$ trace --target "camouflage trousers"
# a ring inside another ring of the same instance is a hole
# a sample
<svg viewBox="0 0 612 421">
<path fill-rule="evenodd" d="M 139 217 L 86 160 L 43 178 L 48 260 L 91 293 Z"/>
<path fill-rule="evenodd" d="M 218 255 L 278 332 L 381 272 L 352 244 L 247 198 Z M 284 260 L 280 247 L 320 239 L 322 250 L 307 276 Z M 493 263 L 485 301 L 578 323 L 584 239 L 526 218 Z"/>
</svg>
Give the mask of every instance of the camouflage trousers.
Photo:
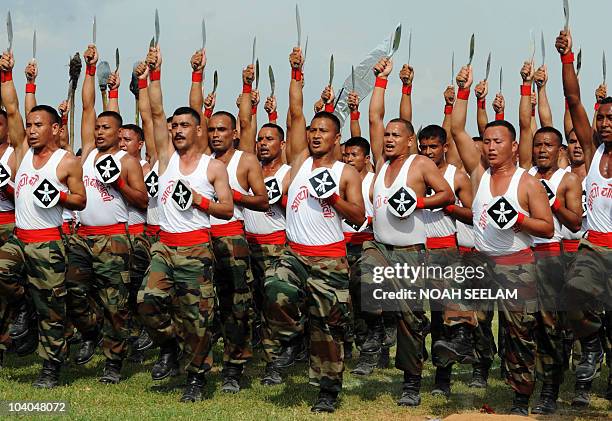
<svg viewBox="0 0 612 421">
<path fill-rule="evenodd" d="M 213 252 L 215 261 L 214 266 L 214 284 L 217 298 L 218 308 L 217 314 L 218 320 L 218 327 L 221 331 L 224 343 L 224 364 L 244 365 L 252 356 L 252 348 L 251 344 L 253 312 L 252 294 L 253 280 L 249 260 L 249 247 L 244 234 L 231 236 L 212 237 Z"/>
<path fill-rule="evenodd" d="M 131 250 L 127 234 L 82 236 L 77 234 L 71 236 L 68 252 L 68 269 L 66 275 L 68 294 L 67 306 L 68 316 L 86 340 L 97 340 L 101 328 L 102 330 L 104 355 L 111 360 L 121 360 L 126 356 L 128 332 L 127 324 L 128 314 L 129 263 Z"/>
<path fill-rule="evenodd" d="M 303 256 L 289 249 L 284 251 L 275 263 L 266 273 L 264 307 L 272 330 L 280 342 L 289 342 L 303 333 L 304 325 L 308 317 L 310 340 L 310 359 L 309 378 L 318 380 L 321 389 L 339 392 L 342 387 L 342 376 L 344 369 L 344 354 L 343 345 L 346 327 L 350 316 L 349 310 L 350 298 L 348 288 L 348 263 L 346 257 L 331 257 Z M 267 354 L 268 359 L 274 359 L 275 355 Z"/>
<path fill-rule="evenodd" d="M 211 364 L 207 357 L 212 347 L 212 326 L 215 302 L 212 278 L 213 258 L 210 242 L 189 246 L 169 246 L 157 241 L 151 248 L 151 262 L 138 296 L 138 310 L 143 323 L 156 345 L 162 346 L 173 340 L 182 339 L 185 354 L 186 370 L 195 373 L 204 373 L 210 370 Z"/>
<path fill-rule="evenodd" d="M 6 350 L 9 348 L 11 341 L 9 334 L 9 328 L 11 321 L 10 309 L 6 300 L 0 299 L 0 315 L 3 315 L 0 318 L 0 350 Z M 5 243 L 6 243 L 12 234 L 14 229 L 14 224 L 0 224 L 0 248 Z"/>
<path fill-rule="evenodd" d="M 560 309 L 559 291 L 562 291 L 565 278 L 564 262 L 562 256 L 557 256 L 535 251 L 536 262 L 535 266 L 537 284 L 539 309 L 537 313 L 537 328 L 535 335 L 537 348 L 536 359 L 536 369 L 537 377 L 544 382 L 559 384 L 563 383 L 564 359 L 564 336 L 565 313 Z"/>
<path fill-rule="evenodd" d="M 367 334 L 367 325 L 361 314 L 358 304 L 360 301 L 358 296 L 360 287 L 358 282 L 359 278 L 358 276 L 349 276 L 349 291 L 351 295 L 351 307 L 350 311 L 353 316 L 350 320 L 347 329 L 347 342 L 355 342 L 356 339 L 358 344 L 364 340 Z M 347 252 L 347 256 L 349 267 L 349 273 L 357 269 L 356 265 L 363 252 L 363 244 L 346 243 Z"/>
<path fill-rule="evenodd" d="M 130 337 L 138 337 L 140 332 L 140 328 L 142 324 L 138 317 L 137 302 L 137 295 L 142 286 L 145 274 L 151 261 L 151 244 L 147 235 L 143 234 L 130 235 L 131 253 L 131 263 L 129 269 L 129 276 L 130 280 L 128 292 L 128 301 L 129 319 L 128 324 L 130 332 Z"/>
<path fill-rule="evenodd" d="M 24 243 L 13 235 L 0 249 L 0 299 L 2 310 L 0 314 L 0 324 L 3 332 L 2 336 L 6 337 L 8 325 L 13 316 L 14 305 L 25 299 L 26 291 L 31 299 L 37 318 L 39 340 L 38 353 L 45 360 L 63 364 L 67 351 L 65 336 L 66 304 L 66 286 L 65 282 L 66 260 L 66 253 L 62 240 L 58 240 L 33 243 Z"/>
<path fill-rule="evenodd" d="M 568 271 L 564 293 L 568 314 L 568 321 L 575 337 L 579 339 L 591 336 L 600 331 L 603 323 L 602 310 L 612 311 L 612 249 L 595 245 L 583 238 L 573 263 Z"/>
<path fill-rule="evenodd" d="M 266 294 L 265 289 L 265 277 L 266 271 L 272 267 L 276 261 L 286 248 L 285 244 L 261 244 L 249 243 L 251 258 L 251 266 L 254 280 L 253 287 L 254 306 L 256 311 L 261 319 L 262 329 L 262 343 L 264 348 L 265 358 L 270 362 L 274 356 L 280 354 L 282 346 L 279 335 L 275 330 L 275 325 L 270 323 L 267 311 L 270 307 L 264 306 Z"/>
<path fill-rule="evenodd" d="M 355 270 L 351 272 L 351 276 L 359 279 L 351 282 L 360 284 L 359 301 L 359 308 L 363 315 L 369 318 L 382 315 L 382 312 L 395 315 L 397 319 L 397 347 L 395 364 L 396 368 L 414 375 L 420 375 L 427 356 L 425 345 L 425 338 L 429 329 L 429 321 L 427 317 L 421 300 L 413 300 L 409 302 L 405 300 L 390 303 L 376 298 L 375 293 L 381 286 L 388 290 L 397 291 L 404 289 L 412 289 L 417 290 L 424 286 L 423 279 L 417 279 L 412 283 L 393 277 L 385 277 L 382 283 L 377 283 L 374 276 L 380 269 L 397 265 L 412 267 L 422 266 L 425 262 L 425 249 L 423 245 L 418 245 L 405 247 L 388 245 L 373 241 L 368 241 L 363 244 L 363 254 L 355 266 Z"/>
</svg>

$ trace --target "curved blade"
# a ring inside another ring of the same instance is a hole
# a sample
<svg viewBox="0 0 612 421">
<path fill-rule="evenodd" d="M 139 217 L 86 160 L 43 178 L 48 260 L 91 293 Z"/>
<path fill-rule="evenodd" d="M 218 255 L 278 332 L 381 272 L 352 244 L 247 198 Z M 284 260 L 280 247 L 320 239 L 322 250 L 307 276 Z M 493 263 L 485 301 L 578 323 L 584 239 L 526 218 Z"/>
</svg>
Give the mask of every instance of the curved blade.
<svg viewBox="0 0 612 421">
<path fill-rule="evenodd" d="M 259 73 L 260 75 L 259 68 L 259 62 L 257 58 L 255 68 L 255 87 L 256 91 L 258 89 L 259 81 Z"/>
<path fill-rule="evenodd" d="M 202 36 L 202 50 L 206 47 L 206 43 L 207 39 L 206 34 L 206 29 L 205 20 L 203 17 L 201 26 Z"/>
<path fill-rule="evenodd" d="M 470 42 L 469 57 L 468 66 L 471 65 L 473 58 L 475 50 L 475 37 L 473 33 L 471 36 Z"/>
<path fill-rule="evenodd" d="M 502 92 L 503 82 L 503 67 L 500 67 L 499 78 L 499 90 L 500 94 Z"/>
<path fill-rule="evenodd" d="M 33 56 L 32 56 L 35 61 L 36 57 L 37 44 L 36 33 L 36 29 L 33 34 L 33 43 L 32 48 Z"/>
<path fill-rule="evenodd" d="M 252 59 L 251 63 L 254 65 L 255 65 L 256 55 L 256 38 L 255 36 L 253 40 L 252 51 Z"/>
<path fill-rule="evenodd" d="M 92 28 L 92 44 L 96 45 L 97 35 L 97 20 L 95 14 L 94 16 Z"/>
<path fill-rule="evenodd" d="M 603 83 L 605 86 L 606 82 L 607 71 L 605 51 L 604 51 L 602 55 L 602 65 Z"/>
<path fill-rule="evenodd" d="M 491 52 L 489 52 L 487 60 L 486 67 L 485 81 L 488 80 L 489 74 L 490 74 L 491 58 Z"/>
<path fill-rule="evenodd" d="M 390 53 L 390 57 L 391 57 L 396 53 L 399 48 L 401 37 L 401 23 L 396 29 L 393 36 L 392 45 Z"/>
<path fill-rule="evenodd" d="M 272 67 L 270 65 L 268 70 L 269 76 L 269 78 L 271 90 L 271 95 L 269 96 L 273 97 L 275 92 L 275 79 Z"/>
<path fill-rule="evenodd" d="M 13 31 L 12 20 L 10 11 L 9 10 L 7 17 L 7 30 L 9 45 L 9 51 L 13 50 L 12 49 L 13 41 Z"/>
<path fill-rule="evenodd" d="M 298 4 L 296 4 L 295 13 L 296 17 L 297 37 L 297 46 L 300 47 L 301 45 L 301 21 L 299 9 Z"/>
<path fill-rule="evenodd" d="M 115 61 L 116 67 L 115 72 L 118 72 L 120 61 L 119 49 L 117 48 L 116 47 L 115 57 Z"/>
<path fill-rule="evenodd" d="M 581 70 L 582 64 L 582 52 L 580 47 L 577 57 L 577 68 L 576 70 L 577 76 L 579 75 Z"/>
<path fill-rule="evenodd" d="M 412 31 L 409 32 L 408 47 L 408 62 L 406 63 L 410 64 L 411 58 L 411 54 L 412 36 Z"/>
<path fill-rule="evenodd" d="M 543 30 L 541 33 L 541 49 L 542 61 L 542 65 L 546 64 L 545 63 L 546 54 L 546 50 L 544 37 Z"/>
<path fill-rule="evenodd" d="M 107 61 L 103 61 L 98 64 L 97 71 L 98 84 L 100 89 L 100 90 L 105 91 L 107 86 L 107 81 L 111 71 L 109 63 Z"/>
<path fill-rule="evenodd" d="M 133 94 L 136 99 L 138 99 L 139 93 L 138 82 L 138 78 L 135 71 L 139 64 L 139 62 L 135 62 L 133 66 L 133 70 L 131 76 L 131 80 L 129 88 L 131 93 Z"/>
<path fill-rule="evenodd" d="M 355 81 L 354 66 L 351 66 L 351 84 L 352 82 L 351 88 L 354 93 L 355 90 Z"/>
<path fill-rule="evenodd" d="M 307 55 L 308 47 L 308 37 L 307 35 L 305 43 L 304 52 L 303 56 L 304 62 L 305 63 Z"/>
<path fill-rule="evenodd" d="M 155 44 L 157 45 L 159 44 L 160 34 L 160 29 L 159 16 L 158 9 L 156 9 L 155 12 Z"/>
<path fill-rule="evenodd" d="M 328 85 L 331 86 L 332 86 L 334 75 L 334 58 L 333 53 L 330 58 L 329 69 L 329 81 Z"/>
<path fill-rule="evenodd" d="M 455 58 L 454 51 L 452 52 L 451 67 L 451 73 L 450 86 L 452 86 L 454 85 L 455 73 Z"/>
<path fill-rule="evenodd" d="M 155 37 L 152 37 L 149 45 L 149 48 L 154 48 L 155 46 Z"/>
<path fill-rule="evenodd" d="M 530 30 L 530 55 L 531 57 L 530 62 L 533 63 L 534 61 L 536 49 L 535 43 L 536 44 L 533 30 Z"/>
<path fill-rule="evenodd" d="M 218 74 L 216 70 L 214 71 L 213 82 L 213 89 L 212 93 L 215 93 L 217 89 L 218 83 Z"/>
<path fill-rule="evenodd" d="M 569 0 L 563 0 L 563 5 L 565 20 L 564 30 L 567 31 L 569 27 L 570 12 L 569 9 Z"/>
</svg>

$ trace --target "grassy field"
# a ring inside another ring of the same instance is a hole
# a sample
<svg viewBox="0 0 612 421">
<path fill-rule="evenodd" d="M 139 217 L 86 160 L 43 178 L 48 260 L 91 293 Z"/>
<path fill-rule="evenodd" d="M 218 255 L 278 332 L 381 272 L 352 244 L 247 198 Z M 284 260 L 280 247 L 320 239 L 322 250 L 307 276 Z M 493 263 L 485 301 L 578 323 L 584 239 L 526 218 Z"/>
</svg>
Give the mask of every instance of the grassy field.
<svg viewBox="0 0 612 421">
<path fill-rule="evenodd" d="M 103 385 L 97 382 L 105 361 L 100 353 L 84 367 L 68 366 L 62 373 L 63 386 L 51 391 L 40 391 L 29 386 L 36 377 L 40 368 L 40 359 L 34 355 L 21 359 L 9 355 L 0 374 L 0 401 L 69 401 L 68 416 L 72 419 L 134 420 L 169 419 L 253 420 L 320 419 L 322 415 L 311 414 L 309 410 L 317 395 L 317 389 L 308 385 L 306 364 L 301 364 L 292 368 L 284 385 L 267 387 L 259 384 L 265 363 L 257 357 L 249 366 L 242 383 L 243 389 L 238 395 L 229 395 L 219 392 L 220 382 L 219 370 L 216 366 L 208 377 L 205 401 L 195 404 L 179 403 L 184 375 L 157 383 L 150 379 L 150 369 L 156 358 L 156 352 L 150 351 L 144 364 L 126 363 L 123 372 L 124 380 L 118 385 Z M 325 419 L 368 420 L 414 419 L 419 420 L 442 418 L 451 414 L 477 412 L 485 402 L 498 413 L 507 413 L 512 399 L 512 392 L 499 378 L 499 364 L 495 365 L 487 391 L 467 388 L 471 376 L 471 367 L 465 366 L 455 367 L 451 400 L 430 396 L 433 379 L 433 367 L 428 362 L 424 375 L 421 406 L 413 409 L 398 407 L 395 402 L 401 392 L 402 373 L 395 369 L 377 370 L 373 376 L 363 379 L 346 372 L 339 411 Z M 602 397 L 605 390 L 606 368 L 596 381 L 593 388 L 596 393 L 588 410 L 577 411 L 570 407 L 573 385 L 570 372 L 561 393 L 558 415 L 547 419 L 610 419 L 612 405 Z M 215 360 L 221 360 L 221 347 L 215 347 Z M 347 363 L 349 370 L 355 363 L 354 359 Z M 46 421 L 56 417 L 42 416 Z M 7 419 L 3 413 L 0 418 Z"/>
</svg>

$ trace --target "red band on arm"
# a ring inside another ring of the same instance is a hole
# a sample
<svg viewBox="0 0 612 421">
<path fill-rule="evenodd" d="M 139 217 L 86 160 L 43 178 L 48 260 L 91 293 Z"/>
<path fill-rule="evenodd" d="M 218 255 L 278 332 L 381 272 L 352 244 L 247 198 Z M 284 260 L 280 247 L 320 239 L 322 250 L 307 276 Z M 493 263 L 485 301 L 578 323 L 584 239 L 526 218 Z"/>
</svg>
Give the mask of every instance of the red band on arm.
<svg viewBox="0 0 612 421">
<path fill-rule="evenodd" d="M 411 95 L 412 93 L 412 84 L 408 85 L 403 85 L 402 88 L 402 94 L 407 95 Z"/>
<path fill-rule="evenodd" d="M 207 108 L 206 110 L 205 108 L 204 115 L 205 117 L 210 118 L 212 116 L 213 112 L 213 110 L 209 108 Z"/>
<path fill-rule="evenodd" d="M 248 84 L 243 84 L 242 93 L 251 93 L 252 91 L 252 85 Z"/>
<path fill-rule="evenodd" d="M 140 89 L 144 89 L 148 87 L 148 83 L 147 79 L 139 79 L 138 82 L 138 88 Z"/>
<path fill-rule="evenodd" d="M 296 81 L 301 81 L 303 78 L 303 73 L 301 70 L 297 69 L 292 69 L 291 74 L 291 79 L 295 80 Z"/>
<path fill-rule="evenodd" d="M 6 82 L 14 80 L 13 79 L 12 71 L 4 71 L 3 73 L 2 71 L 3 79 L 2 77 L 2 82 Z"/>
<path fill-rule="evenodd" d="M 598 102 L 596 102 L 594 106 L 594 110 L 597 111 L 598 111 L 600 107 L 600 103 Z"/>
<path fill-rule="evenodd" d="M 210 204 L 210 200 L 202 196 L 201 201 L 199 205 L 196 205 L 196 208 L 204 212 L 208 213 L 209 208 Z"/>
<path fill-rule="evenodd" d="M 161 71 L 155 71 L 155 70 L 150 72 L 150 81 L 159 81 L 161 78 Z"/>
<path fill-rule="evenodd" d="M 477 108 L 480 109 L 485 109 L 486 103 L 486 99 L 478 99 L 477 102 Z"/>
<path fill-rule="evenodd" d="M 518 218 L 515 225 L 518 226 L 522 225 L 526 217 L 526 215 L 522 213 L 519 213 Z"/>
<path fill-rule="evenodd" d="M 64 116 L 63 114 L 61 118 L 62 124 L 62 126 L 66 126 L 68 123 L 68 114 L 64 114 Z"/>
<path fill-rule="evenodd" d="M 385 89 L 386 89 L 388 82 L 388 81 L 389 80 L 378 77 L 376 77 L 375 83 L 375 87 L 379 87 Z"/>
<path fill-rule="evenodd" d="M 281 203 L 282 207 L 286 208 L 288 203 L 288 197 L 287 195 L 283 195 L 281 201 Z"/>
<path fill-rule="evenodd" d="M 325 200 L 329 203 L 329 204 L 333 206 L 340 200 L 340 196 L 337 193 L 333 193 L 330 197 Z"/>
<path fill-rule="evenodd" d="M 351 121 L 355 121 L 360 119 L 360 112 L 358 111 L 354 111 L 350 113 L 350 117 Z"/>
<path fill-rule="evenodd" d="M 501 113 L 496 113 L 495 115 L 495 119 L 496 121 L 501 120 L 505 120 L 505 116 L 503 112 Z"/>
<path fill-rule="evenodd" d="M 333 113 L 334 111 L 334 105 L 331 103 L 327 104 L 325 104 L 324 111 L 326 112 Z"/>
<path fill-rule="evenodd" d="M 251 110 L 251 114 L 254 115 L 257 113 L 257 106 L 252 106 Z"/>
<path fill-rule="evenodd" d="M 531 113 L 532 117 L 535 117 L 535 107 L 532 107 L 532 109 Z"/>
<path fill-rule="evenodd" d="M 372 216 L 368 216 L 367 219 L 367 224 L 368 226 L 372 226 L 373 221 L 373 217 Z"/>
<path fill-rule="evenodd" d="M 523 96 L 531 96 L 531 87 L 530 83 L 529 85 L 522 84 L 520 87 L 520 95 Z"/>
<path fill-rule="evenodd" d="M 27 83 L 25 92 L 35 94 L 36 90 L 36 84 L 32 83 Z"/>
<path fill-rule="evenodd" d="M 555 198 L 555 199 L 552 205 L 551 204 L 551 208 L 554 212 L 558 211 L 561 206 L 561 204 L 558 198 Z"/>
<path fill-rule="evenodd" d="M 468 100 L 469 99 L 470 91 L 469 89 L 459 89 L 457 93 L 457 99 L 466 100 Z"/>
<path fill-rule="evenodd" d="M 109 98 L 112 99 L 117 99 L 119 95 L 118 93 L 118 89 L 114 89 L 109 91 Z"/>
<path fill-rule="evenodd" d="M 243 194 L 233 189 L 232 190 L 232 196 L 234 201 L 237 202 L 241 201 L 243 197 Z"/>
<path fill-rule="evenodd" d="M 573 52 L 570 52 L 564 55 L 561 55 L 561 60 L 562 64 L 570 64 L 574 62 L 574 56 Z"/>
<path fill-rule="evenodd" d="M 67 193 L 63 191 L 61 193 L 60 191 L 59 202 L 61 204 L 65 203 L 68 197 Z"/>
<path fill-rule="evenodd" d="M 115 183 L 118 189 L 122 189 L 126 184 L 126 182 L 120 176 Z"/>
<path fill-rule="evenodd" d="M 423 209 L 425 206 L 424 201 L 424 197 L 418 197 L 416 201 L 416 208 L 419 209 Z"/>
<path fill-rule="evenodd" d="M 87 65 L 86 68 L 86 74 L 90 76 L 95 76 L 96 72 L 96 66 L 94 65 Z"/>
<path fill-rule="evenodd" d="M 202 82 L 203 78 L 203 72 L 198 72 L 194 71 L 193 73 L 192 71 L 192 76 L 191 78 L 192 82 L 197 82 L 195 83 Z"/>
<path fill-rule="evenodd" d="M 444 114 L 447 115 L 448 115 L 452 114 L 453 108 L 453 106 L 451 105 L 445 105 L 444 110 Z"/>
<path fill-rule="evenodd" d="M 455 207 L 455 205 L 453 204 L 449 205 L 447 205 L 447 206 L 443 208 L 443 210 L 446 214 L 450 214 L 454 211 Z"/>
<path fill-rule="evenodd" d="M 269 122 L 276 121 L 277 121 L 278 117 L 277 111 L 273 111 L 273 112 L 268 114 L 268 116 Z"/>
</svg>

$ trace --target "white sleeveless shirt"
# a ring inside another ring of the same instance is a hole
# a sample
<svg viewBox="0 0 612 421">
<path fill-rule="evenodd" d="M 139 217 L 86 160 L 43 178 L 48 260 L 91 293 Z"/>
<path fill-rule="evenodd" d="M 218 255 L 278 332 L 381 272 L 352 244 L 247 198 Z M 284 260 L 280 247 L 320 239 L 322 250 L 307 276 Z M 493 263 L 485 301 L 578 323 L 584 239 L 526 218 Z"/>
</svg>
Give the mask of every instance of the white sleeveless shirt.
<svg viewBox="0 0 612 421">
<path fill-rule="evenodd" d="M 146 215 L 147 211 L 139 209 L 133 206 L 128 203 L 127 205 L 128 211 L 128 225 L 130 226 L 140 224 L 146 223 Z M 143 166 L 148 163 L 146 160 L 140 160 L 141 167 L 145 167 Z"/>
<path fill-rule="evenodd" d="M 396 217 L 389 212 L 387 208 L 388 198 L 399 186 L 406 186 L 407 176 L 411 165 L 416 155 L 412 155 L 407 158 L 399 172 L 397 177 L 388 189 L 385 185 L 385 175 L 389 165 L 389 161 L 385 162 L 378 175 L 375 182 L 373 194 L 374 202 L 374 210 L 373 229 L 375 240 L 385 244 L 397 246 L 408 246 L 418 244 L 425 244 L 426 240 L 425 224 L 422 209 L 417 209 L 410 215 L 406 218 L 402 219 Z"/>
<path fill-rule="evenodd" d="M 552 239 L 548 239 L 537 237 L 533 237 L 533 242 L 535 245 L 539 244 L 560 243 L 563 237 L 563 232 L 562 230 L 563 226 L 556 216 L 553 211 L 554 234 Z M 557 196 L 559 186 L 566 172 L 563 168 L 559 168 L 553 174 L 550 179 L 546 180 L 549 184 Z M 529 171 L 529 175 L 535 176 L 537 172 L 537 167 L 532 167 Z"/>
<path fill-rule="evenodd" d="M 87 198 L 87 203 L 85 209 L 79 212 L 80 223 L 86 226 L 104 226 L 127 222 L 128 218 L 127 204 L 121 193 L 114 187 L 110 184 L 106 184 L 98 180 L 96 171 L 94 166 L 96 157 L 98 150 L 94 148 L 87 157 L 83 166 L 83 180 L 85 187 Z M 116 161 L 120 160 L 126 153 L 125 151 L 119 151 L 112 155 Z"/>
<path fill-rule="evenodd" d="M 243 152 L 236 149 L 233 155 L 227 165 L 227 170 L 229 178 L 229 182 L 230 188 L 239 192 L 245 195 L 249 194 L 240 184 L 237 179 L 238 165 Z M 230 220 L 225 220 L 210 216 L 210 221 L 212 225 L 222 225 L 239 220 L 243 220 L 243 207 L 234 203 L 234 214 Z M 217 154 L 213 153 L 210 157 L 215 158 Z"/>
<path fill-rule="evenodd" d="M 446 214 L 441 210 L 436 211 L 428 209 L 423 209 L 423 216 L 427 238 L 435 238 L 451 236 L 457 232 L 456 222 L 454 218 Z M 443 176 L 450 186 L 454 196 L 455 194 L 455 189 L 454 180 L 456 171 L 456 167 L 450 164 L 448 164 Z M 457 198 L 455 198 L 455 204 L 459 203 L 458 202 Z"/>
<path fill-rule="evenodd" d="M 149 197 L 146 218 L 146 223 L 150 225 L 159 225 L 159 217 L 158 198 L 160 193 L 159 186 L 159 180 L 158 183 L 158 194 L 154 197 Z M 159 164 L 157 161 L 153 166 L 151 170 L 156 172 L 159 178 Z M 146 178 L 147 174 L 144 176 L 146 180 Z"/>
<path fill-rule="evenodd" d="M 15 208 L 13 201 L 5 194 L 4 189 L 0 189 L 0 212 L 6 212 L 13 211 Z M 8 168 L 9 164 L 8 162 L 11 155 L 15 150 L 9 145 L 0 159 L 0 161 L 4 166 Z M 8 183 L 11 183 L 10 179 Z"/>
<path fill-rule="evenodd" d="M 497 256 L 508 255 L 532 246 L 532 239 L 530 235 L 523 232 L 515 233 L 513 229 L 500 230 L 490 221 L 487 213 L 488 207 L 492 203 L 493 195 L 491 194 L 490 185 L 491 176 L 490 169 L 487 169 L 482 176 L 476 195 L 473 202 L 473 225 L 475 241 L 475 247 L 478 251 L 491 256 Z M 507 190 L 503 195 L 512 205 L 517 211 L 529 216 L 527 212 L 521 208 L 518 199 L 518 188 L 521 177 L 524 172 L 524 169 L 517 167 Z"/>
<path fill-rule="evenodd" d="M 64 156 L 67 152 L 63 149 L 59 149 L 54 152 L 42 168 L 35 169 L 33 163 L 33 151 L 30 147 L 26 153 L 17 172 L 15 179 L 16 183 L 15 193 L 16 227 L 21 229 L 32 230 L 53 228 L 61 226 L 63 222 L 63 207 L 59 204 L 51 208 L 47 209 L 36 206 L 33 201 L 35 188 L 41 180 L 46 179 L 50 181 L 59 191 L 68 192 L 67 186 L 60 182 L 57 176 L 57 167 Z"/>
<path fill-rule="evenodd" d="M 269 210 L 265 212 L 254 211 L 246 208 L 243 210 L 243 214 L 246 232 L 252 234 L 270 234 L 279 231 L 284 231 L 286 226 L 285 209 L 281 206 L 280 200 L 271 206 Z M 285 176 L 291 168 L 289 165 L 283 164 L 274 174 L 281 192 L 283 191 L 283 181 Z"/>
<path fill-rule="evenodd" d="M 608 233 L 612 232 L 612 178 L 604 178 L 601 174 L 599 167 L 601 159 L 604 153 L 605 144 L 601 144 L 595 152 L 588 172 L 585 180 L 586 190 L 586 207 L 587 229 L 603 233 Z"/>
<path fill-rule="evenodd" d="M 363 180 L 362 185 L 362 193 L 364 204 L 366 217 L 373 217 L 374 212 L 372 203 L 370 199 L 370 190 L 375 174 L 371 172 L 368 172 Z M 343 220 L 342 225 L 343 232 L 348 233 L 353 233 L 357 232 L 353 227 L 349 225 Z M 370 225 L 362 232 L 367 233 L 372 233 L 372 229 Z"/>
<path fill-rule="evenodd" d="M 171 202 L 171 197 L 176 181 L 180 179 L 185 180 L 189 183 L 190 187 L 204 197 L 212 201 L 214 194 L 214 188 L 208 180 L 207 171 L 211 157 L 207 155 L 202 154 L 197 167 L 193 172 L 187 175 L 181 173 L 179 165 L 180 163 L 180 158 L 177 152 L 174 152 L 164 173 L 159 176 L 159 190 L 158 197 L 159 225 L 163 231 L 173 233 L 182 233 L 210 228 L 210 224 L 209 215 L 193 206 L 189 209 L 182 211 L 178 210 Z"/>
<path fill-rule="evenodd" d="M 310 195 L 308 189 L 308 182 L 313 170 L 313 157 L 308 157 L 303 163 L 288 189 L 288 197 L 286 213 L 286 234 L 289 241 L 304 245 L 321 246 L 344 241 L 340 214 L 330 205 L 325 202 Z M 336 161 L 330 171 L 339 185 L 344 166 L 342 162 Z"/>
</svg>

